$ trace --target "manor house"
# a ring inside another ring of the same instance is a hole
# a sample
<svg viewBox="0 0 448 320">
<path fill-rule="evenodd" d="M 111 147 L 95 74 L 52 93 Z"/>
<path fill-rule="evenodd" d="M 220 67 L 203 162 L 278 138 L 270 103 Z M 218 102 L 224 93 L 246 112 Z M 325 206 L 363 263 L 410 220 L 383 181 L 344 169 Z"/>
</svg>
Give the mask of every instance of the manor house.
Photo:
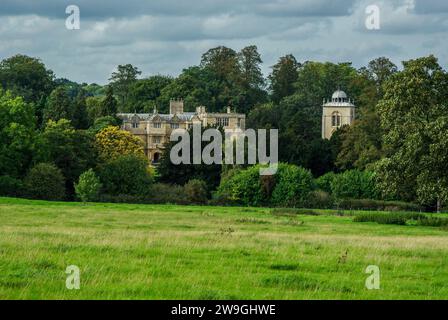
<svg viewBox="0 0 448 320">
<path fill-rule="evenodd" d="M 145 153 L 152 163 L 158 163 L 163 153 L 165 143 L 169 142 L 171 133 L 174 129 L 190 129 L 193 124 L 201 124 L 202 126 L 213 125 L 218 125 L 226 129 L 235 129 L 239 128 L 244 131 L 245 129 L 245 115 L 233 112 L 229 106 L 226 113 L 208 113 L 205 106 L 196 107 L 196 112 L 184 112 L 184 103 L 182 99 L 170 100 L 170 114 L 159 114 L 155 108 L 153 114 L 122 113 L 116 116 L 123 120 L 122 129 L 130 132 L 134 135 L 138 137 L 143 141 Z"/>
</svg>

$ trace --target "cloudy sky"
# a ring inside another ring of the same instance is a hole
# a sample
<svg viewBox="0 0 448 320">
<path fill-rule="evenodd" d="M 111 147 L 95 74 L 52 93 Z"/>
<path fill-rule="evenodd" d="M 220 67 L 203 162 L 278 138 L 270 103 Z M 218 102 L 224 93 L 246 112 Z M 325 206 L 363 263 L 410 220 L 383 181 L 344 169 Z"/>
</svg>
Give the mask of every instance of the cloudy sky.
<svg viewBox="0 0 448 320">
<path fill-rule="evenodd" d="M 38 57 L 60 77 L 68 78 L 75 81 L 105 83 L 117 65 L 129 63 L 138 66 L 145 76 L 156 74 L 167 74 L 175 76 L 185 67 L 198 64 L 202 53 L 215 46 L 224 45 L 238 50 L 247 45 L 257 45 L 264 61 L 263 70 L 266 74 L 280 56 L 291 53 L 300 61 L 312 60 L 338 62 L 351 61 L 357 67 L 364 65 L 373 58 L 380 56 L 390 57 L 397 64 L 404 60 L 434 53 L 445 68 L 448 62 L 448 0 L 208 0 L 0 0 L 0 59 L 19 53 Z M 67 5 L 77 5 L 80 10 L 80 30 L 67 30 L 66 25 L 66 9 Z M 366 7 L 376 5 L 380 11 L 380 30 L 370 30 L 366 26 Z"/>
</svg>

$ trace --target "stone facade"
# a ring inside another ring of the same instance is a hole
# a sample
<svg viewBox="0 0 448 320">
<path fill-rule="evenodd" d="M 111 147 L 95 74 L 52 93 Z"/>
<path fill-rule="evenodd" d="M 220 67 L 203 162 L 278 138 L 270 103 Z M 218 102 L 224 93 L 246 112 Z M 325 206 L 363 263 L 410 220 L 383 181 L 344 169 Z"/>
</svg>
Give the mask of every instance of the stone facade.
<svg viewBox="0 0 448 320">
<path fill-rule="evenodd" d="M 353 101 L 347 97 L 346 93 L 338 89 L 333 95 L 330 101 L 324 101 L 323 105 L 322 126 L 322 139 L 330 139 L 334 132 L 341 127 L 345 125 L 351 125 L 355 118 L 355 106 Z"/>
<path fill-rule="evenodd" d="M 170 100 L 170 114 L 159 114 L 155 108 L 153 114 L 132 114 L 124 113 L 118 114 L 118 117 L 123 120 L 122 129 L 130 132 L 141 139 L 144 143 L 145 153 L 152 163 L 158 163 L 163 153 L 165 143 L 169 142 L 172 131 L 179 128 L 188 130 L 194 124 L 200 124 L 204 126 L 217 124 L 221 126 L 225 129 L 235 129 L 240 128 L 245 131 L 245 115 L 232 112 L 230 108 L 227 108 L 227 113 L 207 113 L 205 106 L 196 107 L 196 112 L 184 112 L 184 104 L 183 100 Z"/>
</svg>

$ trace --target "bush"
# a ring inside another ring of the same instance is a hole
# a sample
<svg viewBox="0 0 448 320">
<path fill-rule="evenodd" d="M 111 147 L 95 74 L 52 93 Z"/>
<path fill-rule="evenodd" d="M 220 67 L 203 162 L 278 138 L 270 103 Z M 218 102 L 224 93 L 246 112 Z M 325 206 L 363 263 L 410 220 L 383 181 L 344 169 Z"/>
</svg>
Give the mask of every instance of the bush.
<svg viewBox="0 0 448 320">
<path fill-rule="evenodd" d="M 22 181 L 14 178 L 7 175 L 3 176 L 0 176 L 0 196 L 14 197 L 18 197 L 22 195 L 24 193 Z"/>
<path fill-rule="evenodd" d="M 320 214 L 316 211 L 310 209 L 294 208 L 273 208 L 275 209 L 271 209 L 271 214 L 276 215 L 282 216 L 301 215 L 305 215 L 316 216 Z"/>
<path fill-rule="evenodd" d="M 370 172 L 365 171 L 353 170 L 349 170 L 335 176 L 331 183 L 331 187 L 332 193 L 336 198 L 343 199 L 347 198 L 358 199 L 373 199 L 377 198 L 378 194 L 375 188 L 374 174 Z"/>
<path fill-rule="evenodd" d="M 160 183 L 156 183 L 149 186 L 147 195 L 135 195 L 119 194 L 117 195 L 103 194 L 99 197 L 101 202 L 118 203 L 126 203 L 149 204 L 173 204 L 184 205 L 189 204 L 185 194 L 184 187 L 177 185 L 173 185 Z"/>
<path fill-rule="evenodd" d="M 161 183 L 155 183 L 150 188 L 150 196 L 148 197 L 152 203 L 161 204 L 167 203 L 178 204 L 188 204 L 189 202 L 186 195 L 184 187 L 178 185 L 174 185 Z"/>
<path fill-rule="evenodd" d="M 259 172 L 260 166 L 256 165 L 245 170 L 238 171 L 228 175 L 221 180 L 221 183 L 216 193 L 216 198 L 227 199 L 229 202 L 248 206 L 258 206 L 266 203 L 266 196 L 263 194 L 261 185 Z"/>
<path fill-rule="evenodd" d="M 343 199 L 338 201 L 338 207 L 342 209 L 353 210 L 367 210 L 390 211 L 421 211 L 422 208 L 417 204 L 395 201 L 388 201 L 365 199 Z"/>
<path fill-rule="evenodd" d="M 364 213 L 362 214 L 358 214 L 352 221 L 359 222 L 376 222 L 380 224 L 412 225 L 425 226 L 436 227 L 440 227 L 444 228 L 448 227 L 448 218 L 428 217 L 427 215 L 419 213 Z"/>
<path fill-rule="evenodd" d="M 25 178 L 26 195 L 31 198 L 45 200 L 63 200 L 65 197 L 65 180 L 59 168 L 52 164 L 44 163 L 40 163 L 33 167 Z"/>
<path fill-rule="evenodd" d="M 215 206 L 237 206 L 241 204 L 237 202 L 239 201 L 232 200 L 229 195 L 221 193 L 215 192 L 213 193 L 212 194 L 212 198 L 208 201 L 208 205 Z"/>
<path fill-rule="evenodd" d="M 417 213 L 363 213 L 355 216 L 353 220 L 355 222 L 376 222 L 380 224 L 387 224 L 404 225 L 410 220 L 415 220 L 420 221 L 428 218 L 423 214 Z"/>
<path fill-rule="evenodd" d="M 207 187 L 206 183 L 202 180 L 196 179 L 192 179 L 184 186 L 185 192 L 186 195 L 188 200 L 192 203 L 202 204 L 207 202 Z"/>
<path fill-rule="evenodd" d="M 89 169 L 89 170 L 83 173 L 79 178 L 78 184 L 75 184 L 75 191 L 77 196 L 81 201 L 86 202 L 92 202 L 98 200 L 102 185 L 99 179 L 96 175 L 93 169 Z"/>
<path fill-rule="evenodd" d="M 316 179 L 316 186 L 317 188 L 330 194 L 332 193 L 331 185 L 336 176 L 337 175 L 333 172 L 330 172 Z"/>
<path fill-rule="evenodd" d="M 212 202 L 236 204 L 251 206 L 269 205 L 285 207 L 292 206 L 304 206 L 307 202 L 309 193 L 313 188 L 313 178 L 310 171 L 294 165 L 284 164 L 279 164 L 278 170 L 275 176 L 271 177 L 266 177 L 260 176 L 259 165 L 248 168 L 244 170 L 232 171 L 221 179 L 221 183 L 216 193 Z"/>
<path fill-rule="evenodd" d="M 445 218 L 429 217 L 431 218 L 421 219 L 417 221 L 417 225 L 424 226 L 438 227 L 442 227 L 443 228 L 448 227 L 448 219 L 446 218 Z"/>
<path fill-rule="evenodd" d="M 111 195 L 147 195 L 152 181 L 148 168 L 148 161 L 140 156 L 134 155 L 124 155 L 108 162 L 100 167 L 99 173 L 100 179 L 103 184 L 105 193 Z"/>
<path fill-rule="evenodd" d="M 276 184 L 272 193 L 271 202 L 273 206 L 293 207 L 300 206 L 305 206 L 308 199 L 309 194 L 313 189 L 313 177 L 310 171 L 294 165 L 280 164 L 276 176 Z"/>
<path fill-rule="evenodd" d="M 333 207 L 334 205 L 334 200 L 332 196 L 326 192 L 321 190 L 318 190 L 310 192 L 306 203 L 306 207 L 310 208 L 325 209 L 329 209 Z"/>
<path fill-rule="evenodd" d="M 132 195 L 118 194 L 120 195 L 100 194 L 98 201 L 98 202 L 111 203 L 115 203 L 136 204 L 148 204 L 152 203 L 151 201 L 144 196 Z"/>
</svg>

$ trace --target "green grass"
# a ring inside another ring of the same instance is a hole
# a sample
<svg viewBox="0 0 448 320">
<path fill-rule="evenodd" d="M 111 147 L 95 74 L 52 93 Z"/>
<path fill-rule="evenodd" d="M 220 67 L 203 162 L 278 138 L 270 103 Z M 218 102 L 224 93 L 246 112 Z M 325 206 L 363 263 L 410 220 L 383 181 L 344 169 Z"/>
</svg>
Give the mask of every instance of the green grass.
<svg viewBox="0 0 448 320">
<path fill-rule="evenodd" d="M 338 213 L 320 210 L 318 215 L 282 213 L 279 209 L 273 214 L 270 209 L 208 207 L 190 206 L 56 203 L 0 198 L 0 299 L 448 299 L 448 231 L 435 227 L 383 225 L 372 223 L 356 223 L 352 221 L 355 212 Z M 364 283 L 367 276 L 364 271 L 368 265 L 379 265 L 381 272 L 381 290 L 366 290 Z M 81 290 L 68 290 L 65 286 L 66 277 L 65 270 L 68 265 L 77 265 L 81 271 Z"/>
</svg>

